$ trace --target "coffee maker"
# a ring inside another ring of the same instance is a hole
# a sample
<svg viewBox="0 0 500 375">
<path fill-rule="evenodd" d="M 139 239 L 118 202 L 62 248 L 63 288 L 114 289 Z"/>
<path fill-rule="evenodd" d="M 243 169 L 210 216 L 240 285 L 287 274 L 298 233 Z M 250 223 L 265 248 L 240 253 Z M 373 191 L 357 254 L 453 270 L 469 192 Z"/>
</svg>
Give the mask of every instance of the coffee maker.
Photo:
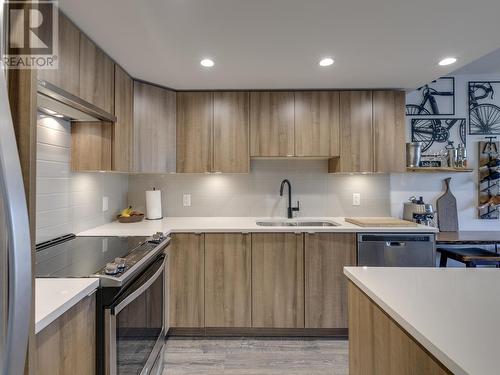
<svg viewBox="0 0 500 375">
<path fill-rule="evenodd" d="M 416 222 L 416 223 L 434 227 L 436 227 L 436 223 L 434 219 L 435 213 L 432 204 L 426 204 L 423 200 L 423 196 L 418 199 L 414 196 L 409 198 L 409 202 L 404 202 L 403 218 L 404 220 Z"/>
</svg>

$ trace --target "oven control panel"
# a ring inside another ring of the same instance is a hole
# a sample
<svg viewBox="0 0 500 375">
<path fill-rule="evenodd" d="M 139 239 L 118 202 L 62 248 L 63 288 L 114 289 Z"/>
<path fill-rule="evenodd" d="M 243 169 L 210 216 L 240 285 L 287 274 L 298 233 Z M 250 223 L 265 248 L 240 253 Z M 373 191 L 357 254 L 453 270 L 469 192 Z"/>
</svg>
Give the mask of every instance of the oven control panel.
<svg viewBox="0 0 500 375">
<path fill-rule="evenodd" d="M 120 286 L 124 284 L 126 280 L 136 276 L 145 267 L 155 259 L 158 255 L 162 253 L 171 239 L 162 233 L 158 232 L 150 238 L 143 242 L 138 246 L 122 257 L 115 258 L 114 261 L 107 263 L 106 266 L 94 275 L 101 277 L 101 286 Z"/>
</svg>

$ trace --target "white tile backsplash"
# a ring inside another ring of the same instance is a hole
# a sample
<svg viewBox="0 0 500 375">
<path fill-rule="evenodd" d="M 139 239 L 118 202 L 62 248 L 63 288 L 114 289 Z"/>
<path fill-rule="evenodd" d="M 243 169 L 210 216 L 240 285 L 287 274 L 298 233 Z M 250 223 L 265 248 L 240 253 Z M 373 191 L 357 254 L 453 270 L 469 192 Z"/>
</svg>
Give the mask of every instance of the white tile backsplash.
<svg viewBox="0 0 500 375">
<path fill-rule="evenodd" d="M 195 174 L 131 175 L 129 179 L 129 202 L 138 209 L 145 210 L 145 191 L 155 187 L 162 190 L 162 206 L 164 216 L 286 216 L 287 195 L 280 199 L 279 192 L 280 182 L 286 177 L 292 182 L 292 195 L 294 206 L 299 199 L 301 207 L 300 216 L 385 216 L 390 214 L 390 205 L 389 176 L 376 174 L 364 175 L 331 175 L 327 173 L 327 160 L 253 160 L 250 174 Z M 361 206 L 352 206 L 352 196 L 354 192 L 361 194 Z M 184 207 L 182 203 L 183 194 L 191 194 L 191 207 Z"/>
<path fill-rule="evenodd" d="M 37 208 L 36 241 L 40 242 L 69 233 L 76 233 L 112 221 L 121 208 L 127 205 L 128 175 L 101 173 L 72 173 L 70 164 L 71 158 L 71 131 L 69 122 L 53 118 L 47 117 L 38 119 L 37 138 Z M 108 212 L 102 212 L 102 196 L 109 196 L 109 208 Z"/>
</svg>

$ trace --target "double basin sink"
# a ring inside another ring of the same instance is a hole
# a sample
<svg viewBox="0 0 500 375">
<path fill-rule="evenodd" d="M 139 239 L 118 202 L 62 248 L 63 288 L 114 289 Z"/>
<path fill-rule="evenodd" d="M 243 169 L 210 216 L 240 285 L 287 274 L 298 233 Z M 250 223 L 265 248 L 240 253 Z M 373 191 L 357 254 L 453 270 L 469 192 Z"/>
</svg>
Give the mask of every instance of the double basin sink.
<svg viewBox="0 0 500 375">
<path fill-rule="evenodd" d="M 257 221 L 256 224 L 257 226 L 274 227 L 335 227 L 341 225 L 333 221 L 321 220 L 263 220 L 261 221 Z"/>
</svg>

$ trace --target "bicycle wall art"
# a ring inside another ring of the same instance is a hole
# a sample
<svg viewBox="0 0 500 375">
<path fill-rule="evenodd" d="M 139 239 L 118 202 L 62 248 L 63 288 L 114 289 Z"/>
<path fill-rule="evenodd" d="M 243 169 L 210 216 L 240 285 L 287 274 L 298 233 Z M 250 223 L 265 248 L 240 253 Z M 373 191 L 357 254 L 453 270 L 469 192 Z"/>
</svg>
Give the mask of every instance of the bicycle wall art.
<svg viewBox="0 0 500 375">
<path fill-rule="evenodd" d="M 472 81 L 468 83 L 469 111 L 469 134 L 474 135 L 500 135 L 500 81 Z"/>
<path fill-rule="evenodd" d="M 455 81 L 454 77 L 443 77 L 423 86 L 414 91 L 407 94 L 406 105 L 406 116 L 418 116 L 453 115 L 455 114 Z"/>
<path fill-rule="evenodd" d="M 466 118 L 416 118 L 411 120 L 411 136 L 412 142 L 422 142 L 422 152 L 433 153 L 438 153 L 442 151 L 448 143 L 449 141 L 453 141 L 455 146 L 461 143 L 466 145 Z"/>
</svg>

